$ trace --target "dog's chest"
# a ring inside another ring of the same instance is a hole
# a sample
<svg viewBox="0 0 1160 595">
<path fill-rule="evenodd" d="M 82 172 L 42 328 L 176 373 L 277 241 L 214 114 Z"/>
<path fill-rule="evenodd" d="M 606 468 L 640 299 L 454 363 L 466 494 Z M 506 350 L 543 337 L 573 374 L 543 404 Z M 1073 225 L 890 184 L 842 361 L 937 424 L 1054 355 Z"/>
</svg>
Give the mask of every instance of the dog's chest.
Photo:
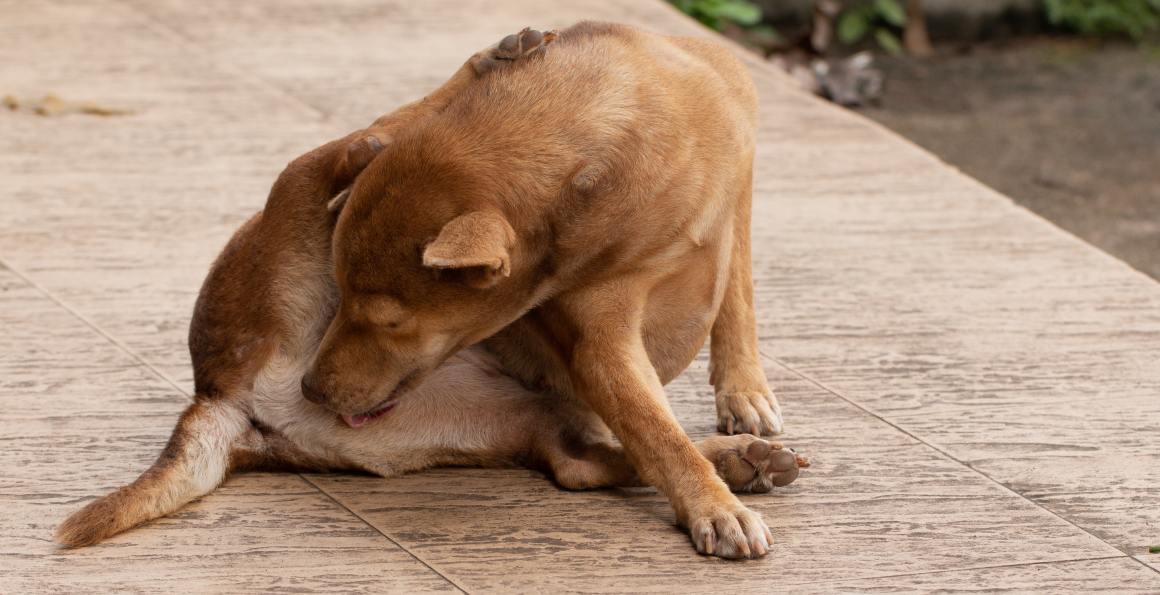
<svg viewBox="0 0 1160 595">
<path fill-rule="evenodd" d="M 302 376 L 309 364 L 309 358 L 291 356 L 281 352 L 271 358 L 255 379 L 251 400 L 252 415 L 263 425 L 276 431 L 304 452 L 318 458 L 326 459 L 338 464 L 346 461 L 341 442 L 333 439 L 335 422 L 334 416 L 307 401 L 302 395 L 300 385 Z"/>
</svg>

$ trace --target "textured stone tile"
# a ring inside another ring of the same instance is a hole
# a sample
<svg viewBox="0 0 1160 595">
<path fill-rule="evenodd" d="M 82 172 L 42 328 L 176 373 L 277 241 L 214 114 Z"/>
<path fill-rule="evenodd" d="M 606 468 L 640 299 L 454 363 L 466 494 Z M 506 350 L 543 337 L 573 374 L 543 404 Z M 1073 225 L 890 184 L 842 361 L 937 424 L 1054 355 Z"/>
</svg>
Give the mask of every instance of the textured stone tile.
<svg viewBox="0 0 1160 595">
<path fill-rule="evenodd" d="M 76 551 L 59 551 L 50 539 L 56 525 L 90 498 L 132 481 L 158 455 L 187 399 L 61 308 L 4 270 L 0 270 L 0 317 L 5 339 L 0 342 L 0 467 L 0 593 L 103 591 L 250 592 L 332 589 L 360 592 L 446 590 L 454 587 L 297 475 L 246 475 L 230 481 L 222 489 L 174 515 L 92 547 Z"/>
<path fill-rule="evenodd" d="M 489 2 L 481 0 L 410 3 L 361 1 L 338 4 L 288 3 L 266 0 L 239 5 L 225 0 L 212 0 L 194 6 L 170 0 L 159 2 L 130 0 L 135 8 L 203 48 L 216 63 L 228 63 L 302 100 L 334 121 L 353 127 L 362 125 L 386 111 L 440 85 L 469 55 L 524 27 L 547 29 L 565 27 L 588 18 L 648 24 L 662 17 L 663 25 L 684 34 L 706 34 L 705 30 L 670 12 L 667 6 L 637 2 L 543 2 L 536 0 Z"/>
<path fill-rule="evenodd" d="M 755 268 L 763 350 L 964 463 L 960 464 L 774 365 L 770 370 L 789 417 L 786 441 L 809 453 L 816 464 L 796 485 L 770 496 L 748 498 L 774 525 L 787 578 L 774 559 L 740 566 L 694 556 L 660 497 L 648 491 L 563 493 L 530 472 L 449 470 L 388 480 L 341 476 L 316 478 L 329 492 L 473 591 L 528 587 L 571 590 L 768 590 L 778 583 L 836 591 L 1006 588 L 1025 591 L 1156 590 L 1145 568 L 1128 559 L 1058 562 L 1116 554 L 1110 547 L 986 479 L 980 472 L 1160 570 L 1145 548 L 1156 534 L 1157 419 L 1160 296 L 1156 284 L 1056 230 L 870 122 L 790 90 L 776 74 L 754 68 L 763 103 L 755 187 Z M 698 30 L 661 2 L 345 2 L 130 2 L 3 3 L 0 48 L 5 57 L 5 91 L 25 98 L 50 93 L 135 110 L 132 116 L 43 118 L 0 112 L 0 257 L 184 387 L 190 379 L 184 341 L 192 302 L 208 264 L 236 226 L 261 206 L 270 182 L 288 159 L 436 86 L 471 52 L 524 25 L 565 26 L 581 18 L 614 19 L 681 34 Z M 129 533 L 103 548 L 59 555 L 46 543 L 49 527 L 83 497 L 131 479 L 156 453 L 184 399 L 145 368 L 13 275 L 0 271 L 0 425 L 3 519 L 0 591 L 353 589 L 413 591 L 447 585 L 294 475 L 241 478 L 178 517 Z M 713 433 L 713 404 L 701 360 L 668 391 L 676 412 L 694 437 Z M 972 570 L 968 568 L 1045 561 L 1055 563 Z"/>
<path fill-rule="evenodd" d="M 764 514 L 779 543 L 770 558 L 740 565 L 697 556 L 675 525 L 669 504 L 652 490 L 572 492 L 561 491 L 533 471 L 441 470 L 386 480 L 345 476 L 311 476 L 319 486 L 441 572 L 471 591 L 764 591 L 771 586 L 971 567 L 1115 555 L 1117 551 L 828 393 L 771 368 L 770 372 L 790 414 L 785 442 L 808 454 L 814 464 L 795 484 L 768 495 L 743 496 L 743 502 Z M 677 415 L 693 436 L 712 434 L 712 409 L 703 362 L 699 362 L 669 390 Z"/>
<path fill-rule="evenodd" d="M 111 539 L 102 545 L 78 550 L 59 550 L 47 540 L 63 510 L 72 510 L 82 502 L 76 494 L 32 493 L 17 497 L 0 495 L 5 514 L 0 523 L 0 566 L 0 590 L 13 593 L 52 592 L 250 592 L 335 590 L 345 592 L 405 592 L 454 590 L 453 586 L 296 476 L 250 475 L 233 480 L 213 495 L 186 508 L 175 515 Z M 44 472 L 64 472 L 65 468 L 48 468 Z"/>
<path fill-rule="evenodd" d="M 1156 531 L 1152 504 L 1160 494 L 1160 445 L 1143 438 L 1160 432 L 1160 380 L 1153 362 L 1160 361 L 1160 286 L 986 193 L 937 188 L 933 182 L 928 192 L 905 190 L 889 197 L 826 189 L 787 208 L 764 202 L 755 209 L 769 226 L 757 226 L 758 243 L 775 249 L 758 255 L 755 263 L 764 351 L 1129 553 L 1139 552 L 1139 534 Z"/>
<path fill-rule="evenodd" d="M 319 123 L 317 114 L 296 108 L 297 103 L 261 84 L 223 73 L 194 47 L 186 45 L 131 8 L 115 3 L 48 2 L 12 4 L 0 26 L 0 53 L 6 56 L 4 92 L 26 99 L 48 94 L 134 110 L 131 115 L 105 118 L 79 115 L 45 118 L 22 112 L 0 112 L 5 134 L 0 137 L 0 193 L 4 200 L 0 224 L 0 256 L 86 317 L 176 378 L 189 378 L 184 344 L 192 303 L 210 263 L 237 226 L 261 207 L 274 177 L 292 157 L 344 131 Z"/>
<path fill-rule="evenodd" d="M 74 316 L 0 264 L 0 361 L 0 382 L 15 383 L 19 374 L 37 377 L 41 369 L 57 367 L 66 361 L 71 365 L 77 366 L 77 372 L 94 369 L 107 370 L 129 365 L 128 358 L 106 349 L 107 341 L 81 324 Z M 85 353 L 87 357 L 63 358 L 58 346 L 65 343 L 73 344 L 76 349 Z"/>
<path fill-rule="evenodd" d="M 1160 587 L 1160 576 L 1127 558 L 1118 558 L 1029 565 L 934 573 L 866 580 L 862 579 L 814 585 L 799 592 L 806 593 L 976 593 L 981 591 L 1004 593 L 1155 593 Z"/>
</svg>

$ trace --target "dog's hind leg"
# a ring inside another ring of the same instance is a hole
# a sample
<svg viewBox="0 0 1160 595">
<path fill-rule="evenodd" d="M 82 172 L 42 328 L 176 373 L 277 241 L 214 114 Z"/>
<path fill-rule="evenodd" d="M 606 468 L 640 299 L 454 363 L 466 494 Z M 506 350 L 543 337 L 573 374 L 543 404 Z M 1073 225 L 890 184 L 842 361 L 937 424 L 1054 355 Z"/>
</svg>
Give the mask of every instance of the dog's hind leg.
<svg viewBox="0 0 1160 595">
<path fill-rule="evenodd" d="M 715 467 L 718 474 L 734 493 L 760 493 L 790 484 L 798 477 L 800 468 L 810 465 L 807 460 L 779 444 L 746 434 L 731 436 L 716 436 L 697 442 L 696 447 Z M 621 447 L 607 442 L 587 442 L 565 430 L 541 448 L 541 456 L 558 484 L 566 489 L 578 490 L 611 487 L 632 487 L 644 485 Z"/>
<path fill-rule="evenodd" d="M 263 426 L 255 425 L 237 439 L 230 450 L 229 473 L 248 471 L 312 472 L 363 471 L 361 467 L 332 459 L 323 459 L 306 453 L 282 435 Z"/>
<path fill-rule="evenodd" d="M 628 460 L 622 448 L 616 445 L 602 441 L 590 442 L 567 430 L 563 430 L 559 434 L 548 439 L 541 444 L 538 455 L 543 467 L 547 467 L 556 483 L 565 489 L 574 490 L 594 489 L 608 487 L 631 487 L 644 485 L 633 466 Z"/>
<path fill-rule="evenodd" d="M 719 431 L 729 434 L 744 433 L 767 435 L 780 433 L 783 427 L 782 414 L 778 401 L 770 388 L 761 363 L 756 328 L 751 258 L 751 208 L 752 196 L 751 177 L 749 173 L 738 192 L 732 228 L 732 248 L 726 290 L 711 331 L 710 379 L 715 389 Z"/>
<path fill-rule="evenodd" d="M 456 96 L 463 91 L 475 80 L 489 73 L 501 70 L 516 62 L 525 61 L 543 54 L 558 36 L 555 31 L 543 32 L 526 28 L 517 33 L 507 36 L 498 43 L 473 55 L 440 87 L 421 99 L 405 105 L 377 119 L 370 128 L 389 135 L 417 124 L 422 118 L 440 111 Z"/>
<path fill-rule="evenodd" d="M 229 402 L 200 400 L 187 408 L 180 418 L 164 450 L 155 463 L 132 483 L 92 502 L 66 519 L 57 529 L 54 539 L 67 548 L 90 545 L 152 519 L 171 513 L 191 501 L 213 490 L 223 481 L 230 469 L 232 452 L 254 429 L 244 411 Z"/>
</svg>

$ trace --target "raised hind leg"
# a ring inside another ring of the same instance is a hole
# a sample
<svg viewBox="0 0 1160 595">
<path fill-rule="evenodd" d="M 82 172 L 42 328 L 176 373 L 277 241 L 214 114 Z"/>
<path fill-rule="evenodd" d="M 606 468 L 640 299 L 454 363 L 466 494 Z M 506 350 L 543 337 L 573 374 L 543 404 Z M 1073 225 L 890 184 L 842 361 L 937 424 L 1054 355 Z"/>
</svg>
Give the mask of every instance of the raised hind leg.
<svg viewBox="0 0 1160 595">
<path fill-rule="evenodd" d="M 750 228 L 752 191 L 751 180 L 748 176 L 744 181 L 736 204 L 732 228 L 733 244 L 725 294 L 711 330 L 710 379 L 714 386 L 718 419 L 718 430 L 726 434 L 741 433 L 768 435 L 780 433 L 783 428 L 781 408 L 770 387 L 762 366 L 757 337 L 752 276 Z"/>
<path fill-rule="evenodd" d="M 748 434 L 739 434 L 732 436 L 717 436 L 697 442 L 696 446 L 703 456 L 713 463 L 718 474 L 734 493 L 760 493 L 791 484 L 798 476 L 800 468 L 808 466 L 807 460 L 778 443 L 770 442 Z M 555 481 L 566 489 L 591 489 L 607 487 L 631 487 L 644 485 L 621 447 L 607 442 L 581 442 L 565 430 L 561 435 L 561 440 L 545 449 L 545 459 Z"/>
</svg>

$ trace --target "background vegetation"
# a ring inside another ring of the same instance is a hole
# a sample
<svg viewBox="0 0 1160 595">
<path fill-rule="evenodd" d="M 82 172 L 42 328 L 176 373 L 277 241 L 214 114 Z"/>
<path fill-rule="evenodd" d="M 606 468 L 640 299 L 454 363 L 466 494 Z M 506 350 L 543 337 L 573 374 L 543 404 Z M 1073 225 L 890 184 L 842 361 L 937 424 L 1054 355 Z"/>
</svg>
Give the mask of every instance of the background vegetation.
<svg viewBox="0 0 1160 595">
<path fill-rule="evenodd" d="M 1093 37 L 1127 39 L 1139 42 L 1151 39 L 1160 33 L 1160 0 L 1041 0 L 1036 13 L 1044 31 Z M 900 40 L 909 18 L 921 18 L 921 0 L 912 0 L 905 5 L 899 0 L 815 0 L 814 5 L 834 4 L 837 8 L 836 48 L 852 50 L 864 47 L 868 42 L 889 53 L 903 53 L 906 45 Z M 764 18 L 760 3 L 750 0 L 669 0 L 677 7 L 707 26 L 769 53 L 780 51 L 793 42 Z"/>
</svg>

